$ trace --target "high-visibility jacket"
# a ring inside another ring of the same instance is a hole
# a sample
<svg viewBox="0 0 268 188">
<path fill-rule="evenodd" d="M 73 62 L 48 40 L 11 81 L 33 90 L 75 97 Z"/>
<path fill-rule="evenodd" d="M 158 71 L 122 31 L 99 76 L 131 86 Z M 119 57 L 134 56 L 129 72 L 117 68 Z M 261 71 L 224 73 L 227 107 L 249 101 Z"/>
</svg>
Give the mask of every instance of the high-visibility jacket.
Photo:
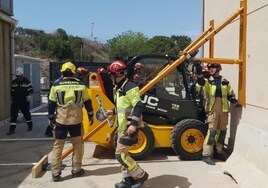
<svg viewBox="0 0 268 188">
<path fill-rule="evenodd" d="M 208 101 L 208 106 L 207 110 L 210 111 L 212 110 L 215 102 L 216 87 L 217 86 L 213 84 L 213 77 L 208 78 L 210 79 L 205 79 L 204 92 L 204 94 L 205 96 Z M 234 95 L 230 85 L 229 83 L 224 85 L 222 81 L 225 79 L 221 78 L 221 88 L 222 108 L 222 112 L 228 112 L 229 110 L 229 108 L 228 99 L 234 97 L 233 95 Z"/>
<path fill-rule="evenodd" d="M 89 97 L 87 89 L 83 82 L 73 77 L 65 77 L 54 83 L 51 88 L 49 98 L 49 115 L 54 115 L 56 109 L 56 122 L 63 125 L 76 125 L 81 123 L 83 119 L 83 114 L 82 109 L 84 105 L 89 115 L 93 115 L 93 110 L 90 98 Z"/>
<path fill-rule="evenodd" d="M 138 126 L 142 111 L 142 105 L 140 96 L 139 91 L 139 87 L 136 86 L 133 82 L 126 80 L 124 84 L 118 89 L 115 92 L 116 113 L 117 115 L 117 130 L 120 131 L 124 131 L 127 129 L 128 121 L 128 116 L 130 116 L 131 114 L 130 124 L 137 126 Z"/>
</svg>

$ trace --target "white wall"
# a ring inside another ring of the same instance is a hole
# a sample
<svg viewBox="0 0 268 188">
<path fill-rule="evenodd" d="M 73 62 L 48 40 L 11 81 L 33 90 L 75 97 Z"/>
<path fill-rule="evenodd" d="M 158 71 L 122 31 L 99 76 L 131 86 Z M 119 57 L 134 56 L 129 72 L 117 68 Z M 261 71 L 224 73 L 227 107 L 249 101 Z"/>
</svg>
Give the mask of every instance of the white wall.
<svg viewBox="0 0 268 188">
<path fill-rule="evenodd" d="M 246 108 L 243 109 L 241 122 L 263 129 L 268 130 L 268 82 L 264 79 L 268 72 L 268 20 L 268 0 L 248 0 L 248 9 L 247 46 L 247 53 L 246 90 Z M 238 58 L 239 24 L 239 19 L 228 26 L 218 34 L 215 36 L 215 57 Z M 215 19 L 215 26 L 222 22 L 240 7 L 240 0 L 205 0 L 204 12 L 205 24 L 204 28 L 208 28 L 210 19 Z M 236 93 L 238 92 L 238 65 L 223 65 L 223 69 L 222 74 L 231 81 L 232 86 Z M 205 56 L 208 56 L 207 46 L 204 48 Z"/>
<path fill-rule="evenodd" d="M 231 112 L 231 118 L 228 139 L 234 142 L 234 150 L 231 156 L 226 163 L 226 168 L 242 187 L 260 187 L 267 186 L 268 180 L 267 178 L 268 174 L 268 89 L 268 83 L 266 79 L 268 71 L 268 0 L 248 0 L 247 21 L 247 55 L 246 64 L 247 68 L 246 75 L 246 107 L 240 112 L 233 110 Z M 238 52 L 239 48 L 238 44 L 239 38 L 239 19 L 229 25 L 215 37 L 215 57 L 235 58 L 239 58 Z M 215 19 L 215 26 L 222 22 L 240 8 L 240 0 L 204 0 L 204 29 L 208 28 L 210 19 Z M 223 65 L 223 69 L 222 74 L 231 81 L 232 86 L 236 93 L 238 92 L 238 65 Z M 208 46 L 206 45 L 204 49 L 205 57 L 208 57 Z"/>
</svg>

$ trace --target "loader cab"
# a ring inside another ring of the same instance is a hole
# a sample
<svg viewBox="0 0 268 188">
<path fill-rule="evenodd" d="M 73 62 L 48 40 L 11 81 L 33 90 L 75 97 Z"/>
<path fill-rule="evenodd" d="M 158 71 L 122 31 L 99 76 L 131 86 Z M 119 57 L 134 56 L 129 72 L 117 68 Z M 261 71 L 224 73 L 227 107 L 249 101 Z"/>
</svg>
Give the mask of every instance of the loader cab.
<svg viewBox="0 0 268 188">
<path fill-rule="evenodd" d="M 190 93 L 190 87 L 192 83 L 191 71 L 190 71 L 188 62 L 183 63 L 162 79 L 157 82 L 152 88 L 141 97 L 144 104 L 143 117 L 144 121 L 152 124 L 159 125 L 167 124 L 168 125 L 173 125 L 182 120 L 188 118 L 198 119 L 199 120 L 204 121 L 203 112 L 200 112 L 200 104 L 194 99 Z M 165 71 L 165 68 L 173 63 L 178 58 L 174 56 L 162 55 L 150 54 L 148 55 L 140 55 L 133 58 L 129 61 L 127 65 L 128 69 L 128 78 L 134 81 L 135 75 L 135 64 L 140 62 L 141 66 L 140 76 L 141 78 L 137 84 L 141 88 L 149 82 L 158 75 L 161 71 Z"/>
</svg>

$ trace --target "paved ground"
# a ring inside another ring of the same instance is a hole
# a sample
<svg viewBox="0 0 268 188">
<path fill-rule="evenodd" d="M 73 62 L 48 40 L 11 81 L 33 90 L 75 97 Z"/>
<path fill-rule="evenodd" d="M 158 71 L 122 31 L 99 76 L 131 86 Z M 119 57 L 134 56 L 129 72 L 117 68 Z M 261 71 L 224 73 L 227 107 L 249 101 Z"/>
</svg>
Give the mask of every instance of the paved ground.
<svg viewBox="0 0 268 188">
<path fill-rule="evenodd" d="M 43 172 L 40 178 L 32 179 L 31 170 L 34 164 L 40 160 L 45 154 L 49 154 L 50 160 L 50 153 L 53 141 L 43 136 L 47 125 L 48 119 L 44 112 L 46 109 L 44 108 L 33 114 L 34 128 L 32 132 L 27 132 L 27 126 L 21 119 L 18 123 L 15 135 L 9 136 L 5 136 L 8 130 L 9 124 L 0 127 L 0 183 L 1 187 L 12 188 L 54 188 L 58 187 L 71 188 L 75 187 L 84 188 L 112 188 L 116 182 L 121 180 L 120 168 L 114 157 L 112 149 L 105 149 L 90 142 L 85 143 L 85 152 L 83 162 L 83 167 L 87 173 L 82 177 L 76 178 L 72 178 L 70 174 L 71 168 L 71 158 L 67 157 L 63 162 L 66 166 L 62 173 L 63 181 L 55 183 L 51 179 L 51 173 L 49 169 Z M 211 166 L 207 165 L 201 161 L 180 161 L 171 149 L 158 149 L 153 151 L 152 155 L 146 160 L 138 163 L 149 173 L 150 177 L 145 183 L 143 187 L 158 188 L 237 188 L 239 187 L 233 179 L 223 173 L 222 168 L 223 162 L 217 162 L 215 166 Z M 66 147 L 71 145 L 67 142 Z"/>
</svg>

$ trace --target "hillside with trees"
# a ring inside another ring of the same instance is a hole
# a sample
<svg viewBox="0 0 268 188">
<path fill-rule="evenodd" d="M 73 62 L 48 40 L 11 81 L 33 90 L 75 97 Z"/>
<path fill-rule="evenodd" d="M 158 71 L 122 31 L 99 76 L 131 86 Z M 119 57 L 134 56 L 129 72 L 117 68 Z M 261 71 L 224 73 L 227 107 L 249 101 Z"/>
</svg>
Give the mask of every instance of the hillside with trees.
<svg viewBox="0 0 268 188">
<path fill-rule="evenodd" d="M 130 31 L 125 32 L 109 40 L 104 44 L 94 41 L 76 36 L 68 35 L 65 30 L 60 28 L 52 33 L 47 33 L 41 30 L 30 29 L 19 27 L 17 27 L 15 31 L 15 53 L 43 59 L 48 59 L 51 61 L 62 61 L 66 60 L 81 61 L 108 62 L 110 57 L 119 57 L 123 58 L 132 57 L 139 54 L 144 54 L 153 53 L 162 54 L 177 55 L 179 50 L 182 50 L 191 43 L 191 38 L 184 36 L 176 36 L 174 35 L 170 37 L 164 36 L 155 36 L 151 38 L 146 37 L 143 33 Z"/>
</svg>

